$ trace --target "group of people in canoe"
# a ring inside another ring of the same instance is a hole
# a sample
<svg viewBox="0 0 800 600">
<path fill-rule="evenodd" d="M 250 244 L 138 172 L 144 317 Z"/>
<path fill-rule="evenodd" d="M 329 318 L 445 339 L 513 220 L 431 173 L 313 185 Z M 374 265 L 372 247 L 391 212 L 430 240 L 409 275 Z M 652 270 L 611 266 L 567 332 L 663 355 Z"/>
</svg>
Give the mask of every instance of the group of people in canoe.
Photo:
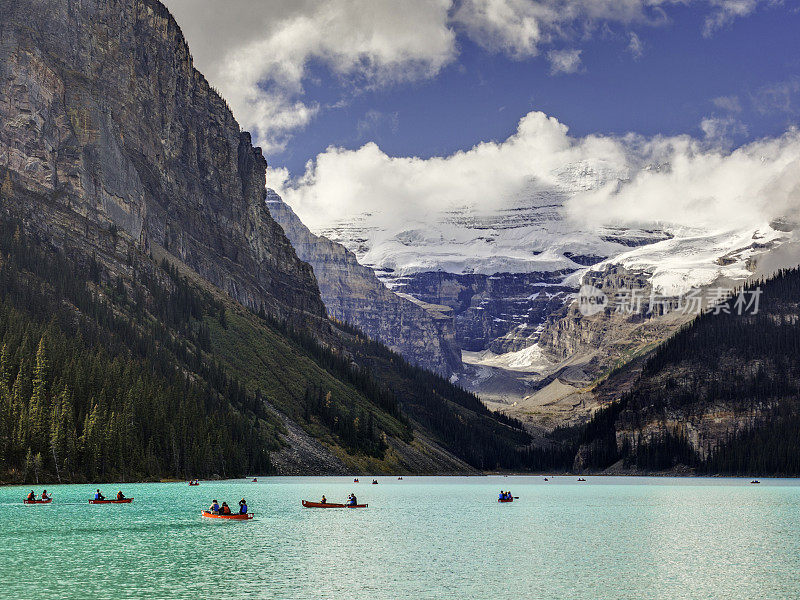
<svg viewBox="0 0 800 600">
<path fill-rule="evenodd" d="M 223 502 L 221 506 L 216 499 L 213 500 L 208 512 L 215 515 L 229 515 L 234 514 L 226 502 Z M 238 514 L 248 514 L 248 507 L 245 498 L 242 498 L 239 502 L 239 510 Z"/>
<path fill-rule="evenodd" d="M 513 500 L 513 496 L 511 492 L 509 491 L 500 491 L 498 499 L 502 501 Z"/>
<path fill-rule="evenodd" d="M 25 501 L 32 502 L 37 501 L 37 499 L 34 490 L 31 490 L 27 496 Z M 47 491 L 43 490 L 41 497 L 38 500 L 42 501 L 52 500 L 52 495 L 48 495 Z"/>
<path fill-rule="evenodd" d="M 107 498 L 101 493 L 100 489 L 97 489 L 94 495 L 94 501 L 103 501 Z M 117 492 L 115 499 L 118 501 L 125 500 L 126 497 L 121 490 Z"/>
<path fill-rule="evenodd" d="M 349 493 L 347 501 L 345 504 L 348 506 L 356 506 L 358 503 L 357 499 L 354 493 Z M 327 504 L 328 502 L 326 497 L 324 493 L 320 501 L 320 504 Z"/>
</svg>

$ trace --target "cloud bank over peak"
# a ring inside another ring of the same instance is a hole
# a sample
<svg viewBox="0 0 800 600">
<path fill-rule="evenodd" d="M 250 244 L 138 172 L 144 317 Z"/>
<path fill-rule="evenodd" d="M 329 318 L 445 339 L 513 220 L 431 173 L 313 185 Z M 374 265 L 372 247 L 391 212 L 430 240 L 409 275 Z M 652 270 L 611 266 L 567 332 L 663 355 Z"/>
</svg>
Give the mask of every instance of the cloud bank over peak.
<svg viewBox="0 0 800 600">
<path fill-rule="evenodd" d="M 516 206 L 532 189 L 564 192 L 563 217 L 582 229 L 609 226 L 658 226 L 719 232 L 759 226 L 779 216 L 800 221 L 800 133 L 793 128 L 780 137 L 757 141 L 730 151 L 713 141 L 685 136 L 647 138 L 631 134 L 621 137 L 588 136 L 572 137 L 563 123 L 538 111 L 523 116 L 514 135 L 501 142 L 483 142 L 468 150 L 441 157 L 390 157 L 372 142 L 356 150 L 330 148 L 308 164 L 305 175 L 290 181 L 282 171 L 268 173 L 268 184 L 277 190 L 312 230 L 319 231 L 338 223 L 369 221 L 370 225 L 399 232 L 411 222 L 424 222 L 455 210 L 477 215 L 495 214 Z"/>
</svg>

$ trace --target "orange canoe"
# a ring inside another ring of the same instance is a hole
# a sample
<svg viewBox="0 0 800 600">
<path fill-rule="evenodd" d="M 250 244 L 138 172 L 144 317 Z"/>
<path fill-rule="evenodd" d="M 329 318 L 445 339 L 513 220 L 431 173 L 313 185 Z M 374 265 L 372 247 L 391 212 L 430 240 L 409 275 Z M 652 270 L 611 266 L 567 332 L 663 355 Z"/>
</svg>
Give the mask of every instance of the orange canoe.
<svg viewBox="0 0 800 600">
<path fill-rule="evenodd" d="M 504 503 L 507 502 L 513 502 L 513 498 L 507 498 L 505 499 L 498 499 L 498 502 Z"/>
<path fill-rule="evenodd" d="M 29 500 L 27 499 L 23 500 L 24 504 L 47 504 L 52 502 L 52 498 L 49 498 L 45 500 L 38 499 L 34 500 Z"/>
<path fill-rule="evenodd" d="M 313 502 L 302 500 L 302 506 L 306 508 L 364 508 L 368 507 L 368 504 L 359 504 L 353 505 L 333 503 L 329 503 Z"/>
<path fill-rule="evenodd" d="M 91 504 L 120 504 L 131 503 L 134 498 L 132 497 L 130 498 L 126 498 L 119 500 L 115 499 L 95 500 L 93 499 L 88 501 Z"/>
<path fill-rule="evenodd" d="M 215 514 L 209 511 L 204 510 L 201 514 L 202 517 L 218 519 L 241 520 L 248 520 L 253 519 L 254 515 L 253 513 L 242 514 L 238 513 L 226 514 Z"/>
</svg>

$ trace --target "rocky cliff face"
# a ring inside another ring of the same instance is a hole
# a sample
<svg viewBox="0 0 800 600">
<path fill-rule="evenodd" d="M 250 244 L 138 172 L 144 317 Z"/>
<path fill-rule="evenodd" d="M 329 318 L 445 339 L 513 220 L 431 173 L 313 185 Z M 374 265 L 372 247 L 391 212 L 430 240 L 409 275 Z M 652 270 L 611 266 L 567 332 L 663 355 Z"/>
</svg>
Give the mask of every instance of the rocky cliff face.
<svg viewBox="0 0 800 600">
<path fill-rule="evenodd" d="M 0 0 L 0 164 L 4 169 L 5 185 L 28 192 L 30 201 L 5 208 L 25 221 L 26 226 L 78 258 L 94 256 L 113 274 L 130 271 L 134 253 L 169 252 L 244 305 L 264 309 L 284 319 L 324 324 L 325 310 L 310 266 L 299 260 L 280 226 L 271 218 L 264 204 L 265 159 L 238 125 L 225 102 L 192 66 L 192 59 L 179 27 L 164 6 L 154 0 Z"/>
<path fill-rule="evenodd" d="M 529 338 L 535 335 L 537 328 L 548 315 L 564 305 L 573 289 L 561 284 L 562 278 L 572 270 L 553 272 L 474 274 L 456 274 L 438 271 L 415 273 L 397 277 L 392 283 L 394 291 L 406 294 L 429 305 L 448 307 L 453 312 L 456 329 L 456 340 L 463 349 L 469 351 L 479 351 L 489 348 L 492 352 L 501 353 L 518 350 L 530 344 Z"/>
<path fill-rule="evenodd" d="M 460 355 L 454 341 L 452 315 L 443 314 L 437 319 L 415 303 L 388 290 L 371 269 L 359 264 L 354 254 L 341 245 L 311 233 L 290 208 L 273 190 L 267 190 L 267 206 L 272 216 L 282 227 L 296 250 L 299 257 L 312 265 L 318 282 L 322 298 L 330 315 L 337 319 L 356 325 L 371 337 L 381 341 L 410 361 L 447 377 L 460 366 Z"/>
</svg>

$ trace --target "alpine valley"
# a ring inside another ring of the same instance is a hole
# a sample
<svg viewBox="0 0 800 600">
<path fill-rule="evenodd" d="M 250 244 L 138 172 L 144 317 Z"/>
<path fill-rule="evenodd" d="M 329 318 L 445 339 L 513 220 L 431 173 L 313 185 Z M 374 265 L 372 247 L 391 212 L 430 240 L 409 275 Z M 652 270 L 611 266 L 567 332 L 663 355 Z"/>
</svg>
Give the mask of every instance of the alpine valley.
<svg viewBox="0 0 800 600">
<path fill-rule="evenodd" d="M 637 226 L 587 226 L 568 218 L 565 207 L 575 195 L 634 178 L 636 173 L 586 161 L 565 164 L 489 209 L 475 204 L 449 205 L 408 220 L 368 212 L 307 227 L 276 191 L 265 188 L 267 161 L 220 95 L 197 69 L 177 21 L 159 0 L 0 0 L 0 481 L 80 481 L 243 476 L 247 474 L 472 473 L 499 470 L 798 474 L 797 337 L 797 254 L 793 220 L 783 217 L 730 230 L 648 223 Z M 762 313 L 740 320 L 666 310 L 698 290 L 725 314 L 736 311 L 724 294 L 741 286 L 752 292 L 764 277 Z M 580 286 L 589 286 L 611 298 L 632 289 L 667 300 L 657 309 L 579 311 Z M 636 169 L 670 169 L 664 163 Z"/>
</svg>

